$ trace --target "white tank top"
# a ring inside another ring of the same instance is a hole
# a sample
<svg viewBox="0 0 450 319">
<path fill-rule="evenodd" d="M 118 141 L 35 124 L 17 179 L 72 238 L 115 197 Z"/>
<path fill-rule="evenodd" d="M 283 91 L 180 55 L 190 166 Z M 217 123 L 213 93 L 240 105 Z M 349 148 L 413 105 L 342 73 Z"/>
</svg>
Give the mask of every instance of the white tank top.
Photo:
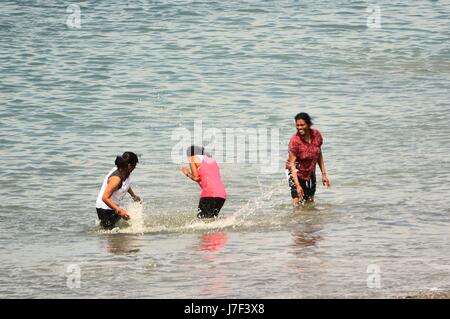
<svg viewBox="0 0 450 319">
<path fill-rule="evenodd" d="M 123 199 L 127 193 L 131 185 L 131 182 L 129 177 L 124 181 L 123 180 L 122 184 L 121 188 L 115 191 L 111 196 L 111 200 L 115 203 L 121 207 L 122 207 L 122 203 Z M 96 208 L 107 209 L 111 209 L 102 199 L 104 193 L 106 189 L 109 177 L 113 173 L 117 170 L 117 166 L 109 172 L 105 178 L 100 191 L 97 198 L 96 204 Z"/>
</svg>

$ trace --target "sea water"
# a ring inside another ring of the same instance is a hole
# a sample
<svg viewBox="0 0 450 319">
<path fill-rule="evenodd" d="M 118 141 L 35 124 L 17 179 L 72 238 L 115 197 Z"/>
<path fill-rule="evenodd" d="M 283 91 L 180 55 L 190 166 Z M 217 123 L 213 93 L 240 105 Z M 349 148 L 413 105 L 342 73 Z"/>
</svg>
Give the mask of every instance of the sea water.
<svg viewBox="0 0 450 319">
<path fill-rule="evenodd" d="M 449 1 L 440 1 L 244 1 L 84 1 L 80 2 L 2 1 L 0 7 L 0 153 L 2 161 L 0 199 L 0 298 L 321 298 L 325 297 L 388 298 L 424 291 L 449 290 L 450 137 L 450 98 Z M 227 159 L 214 149 L 229 196 L 217 219 L 204 221 L 196 218 L 200 187 L 181 174 L 177 145 L 183 137 L 176 132 L 187 132 L 194 143 L 194 130 L 201 130 L 205 136 L 213 129 L 224 142 L 238 130 L 252 129 L 258 138 L 269 131 L 268 144 L 274 155 L 269 161 L 239 159 L 237 151 Z M 288 141 L 295 132 L 293 116 L 300 111 L 308 112 L 325 140 L 322 148 L 331 188 L 322 187 L 319 168 L 316 204 L 293 209 L 284 173 Z M 105 175 L 114 165 L 114 158 L 126 150 L 139 154 L 139 163 L 132 175 L 134 192 L 142 198 L 142 204 L 124 201 L 132 218 L 110 231 L 100 230 L 94 204 Z"/>
</svg>

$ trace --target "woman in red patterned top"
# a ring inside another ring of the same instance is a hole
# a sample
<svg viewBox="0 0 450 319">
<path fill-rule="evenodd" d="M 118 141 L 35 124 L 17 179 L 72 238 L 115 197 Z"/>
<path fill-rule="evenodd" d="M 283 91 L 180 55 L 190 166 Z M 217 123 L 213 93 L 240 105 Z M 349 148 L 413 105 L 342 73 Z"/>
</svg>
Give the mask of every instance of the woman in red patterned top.
<svg viewBox="0 0 450 319">
<path fill-rule="evenodd" d="M 321 148 L 323 141 L 321 134 L 317 129 L 310 128 L 313 124 L 310 117 L 307 113 L 300 113 L 295 116 L 296 127 L 297 131 L 291 139 L 289 143 L 289 157 L 286 163 L 286 172 L 290 186 L 293 205 L 297 206 L 300 201 L 313 202 L 316 188 L 316 176 L 315 172 L 316 164 L 319 164 L 322 174 L 322 184 L 328 188 L 330 187 L 330 183 L 326 175 L 324 160 Z"/>
</svg>

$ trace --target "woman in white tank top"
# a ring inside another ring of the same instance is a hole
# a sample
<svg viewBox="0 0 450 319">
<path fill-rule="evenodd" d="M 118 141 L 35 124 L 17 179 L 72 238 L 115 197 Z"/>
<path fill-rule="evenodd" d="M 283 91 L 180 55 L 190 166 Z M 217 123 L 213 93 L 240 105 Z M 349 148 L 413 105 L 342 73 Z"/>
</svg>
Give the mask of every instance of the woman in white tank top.
<svg viewBox="0 0 450 319">
<path fill-rule="evenodd" d="M 121 156 L 117 156 L 116 161 L 115 159 L 116 168 L 112 168 L 105 178 L 101 189 L 97 197 L 96 206 L 97 213 L 100 220 L 100 225 L 105 228 L 112 229 L 121 218 L 128 220 L 129 216 L 126 210 L 122 208 L 122 201 L 126 194 L 129 193 L 135 202 L 141 200 L 139 196 L 135 195 L 131 187 L 130 175 L 138 162 L 137 154 L 130 152 L 126 152 Z"/>
</svg>

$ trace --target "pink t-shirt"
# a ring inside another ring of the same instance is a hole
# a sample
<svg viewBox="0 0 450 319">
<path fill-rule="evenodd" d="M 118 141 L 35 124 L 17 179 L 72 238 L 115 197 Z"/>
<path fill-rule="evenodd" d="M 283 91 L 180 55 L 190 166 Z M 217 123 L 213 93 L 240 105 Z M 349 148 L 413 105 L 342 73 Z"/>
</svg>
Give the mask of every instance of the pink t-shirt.
<svg viewBox="0 0 450 319">
<path fill-rule="evenodd" d="M 304 180 L 309 180 L 315 172 L 315 167 L 318 162 L 321 151 L 321 146 L 323 142 L 322 136 L 319 131 L 315 129 L 311 129 L 311 140 L 309 143 L 302 139 L 297 133 L 293 135 L 289 143 L 289 151 L 293 153 L 296 157 L 296 167 L 298 171 L 297 175 Z M 290 169 L 290 164 L 288 159 L 286 162 L 286 169 Z"/>
<path fill-rule="evenodd" d="M 227 195 L 224 185 L 221 178 L 219 166 L 215 160 L 205 155 L 203 158 L 201 165 L 198 172 L 200 179 L 199 183 L 202 190 L 200 197 L 215 197 L 222 198 L 226 199 Z"/>
</svg>

